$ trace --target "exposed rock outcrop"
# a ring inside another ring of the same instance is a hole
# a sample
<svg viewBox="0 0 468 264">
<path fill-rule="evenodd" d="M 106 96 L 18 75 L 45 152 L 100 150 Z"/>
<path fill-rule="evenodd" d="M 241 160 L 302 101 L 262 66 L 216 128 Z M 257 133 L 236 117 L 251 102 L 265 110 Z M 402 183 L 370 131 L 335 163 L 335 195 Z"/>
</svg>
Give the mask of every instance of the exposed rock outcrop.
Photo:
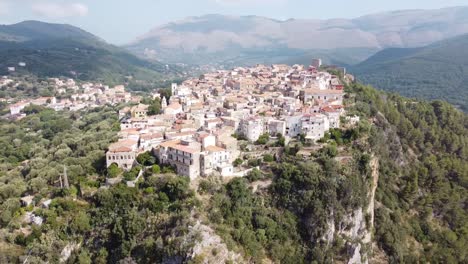
<svg viewBox="0 0 468 264">
<path fill-rule="evenodd" d="M 220 236 L 218 236 L 212 228 L 204 224 L 199 221 L 198 220 L 194 226 L 189 227 L 190 230 L 188 235 L 186 241 L 190 242 L 196 241 L 192 249 L 191 253 L 189 253 L 188 259 L 196 259 L 202 263 L 206 264 L 217 263 L 226 263 L 230 261 L 233 263 L 247 263 L 240 254 L 230 251 L 225 244 Z"/>
<path fill-rule="evenodd" d="M 379 178 L 378 167 L 379 162 L 377 158 L 373 157 L 370 162 L 371 173 L 372 177 L 369 189 L 367 206 L 364 208 L 359 208 L 347 215 L 345 215 L 336 228 L 335 216 L 332 211 L 327 221 L 327 231 L 322 238 L 330 246 L 333 242 L 336 236 L 343 238 L 346 242 L 346 245 L 349 257 L 347 264 L 369 263 L 369 259 L 372 252 L 372 233 L 374 225 L 375 194 Z"/>
</svg>

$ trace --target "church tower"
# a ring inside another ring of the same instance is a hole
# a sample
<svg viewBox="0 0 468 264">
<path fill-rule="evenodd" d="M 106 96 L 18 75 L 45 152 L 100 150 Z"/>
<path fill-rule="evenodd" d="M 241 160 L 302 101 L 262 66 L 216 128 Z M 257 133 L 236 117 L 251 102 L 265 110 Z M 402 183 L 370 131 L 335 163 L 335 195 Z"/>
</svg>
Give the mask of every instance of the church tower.
<svg viewBox="0 0 468 264">
<path fill-rule="evenodd" d="M 164 109 L 168 106 L 167 101 L 165 96 L 163 96 L 161 102 L 161 109 Z"/>
<path fill-rule="evenodd" d="M 172 95 L 177 95 L 177 91 L 178 87 L 177 83 L 172 83 L 171 88 Z"/>
</svg>

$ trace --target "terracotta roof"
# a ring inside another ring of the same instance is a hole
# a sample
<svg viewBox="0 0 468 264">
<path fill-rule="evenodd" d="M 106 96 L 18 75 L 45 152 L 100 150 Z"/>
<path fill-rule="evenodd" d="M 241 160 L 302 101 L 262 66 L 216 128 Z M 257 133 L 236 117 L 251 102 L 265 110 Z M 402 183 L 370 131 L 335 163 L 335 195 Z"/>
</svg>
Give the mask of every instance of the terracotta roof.
<svg viewBox="0 0 468 264">
<path fill-rule="evenodd" d="M 178 108 L 182 108 L 182 106 L 178 103 L 173 103 L 168 106 L 166 107 L 174 110 L 180 109 Z"/>
<path fill-rule="evenodd" d="M 312 89 L 306 89 L 303 91 L 307 94 L 342 94 L 345 92 L 342 90 L 334 90 L 326 89 L 328 90 Z"/>
<path fill-rule="evenodd" d="M 199 132 L 196 133 L 198 138 L 201 139 L 205 138 L 210 135 L 210 133 L 203 131 Z"/>
<path fill-rule="evenodd" d="M 141 135 L 141 139 L 148 140 L 160 138 L 163 138 L 163 135 L 160 133 L 154 133 L 152 134 L 145 134 Z"/>
<path fill-rule="evenodd" d="M 179 144 L 177 144 L 173 146 L 170 146 L 170 148 L 181 151 L 188 153 L 192 153 L 193 154 L 199 152 L 200 150 L 195 149 L 191 147 Z"/>
<path fill-rule="evenodd" d="M 213 118 L 215 119 L 209 119 L 205 121 L 208 123 L 219 123 L 223 121 L 219 118 Z"/>
<path fill-rule="evenodd" d="M 114 148 L 110 150 L 109 151 L 109 152 L 114 153 L 127 152 L 131 152 L 132 150 L 132 149 L 128 147 L 120 146 L 121 147 Z"/>
<path fill-rule="evenodd" d="M 148 105 L 140 104 L 139 105 L 132 107 L 132 111 L 145 111 L 147 110 L 149 106 Z"/>
<path fill-rule="evenodd" d="M 31 103 L 29 102 L 17 102 L 17 103 L 10 105 L 10 107 L 14 107 L 23 106 Z"/>
<path fill-rule="evenodd" d="M 130 107 L 125 107 L 120 110 L 118 111 L 121 112 L 125 112 L 125 113 L 130 111 Z"/>
<path fill-rule="evenodd" d="M 226 151 L 226 149 L 216 146 L 209 146 L 205 148 L 207 151 L 212 152 L 221 152 Z"/>
<path fill-rule="evenodd" d="M 180 136 L 186 136 L 193 135 L 196 133 L 193 131 L 188 131 L 186 132 L 172 133 L 167 136 L 175 137 Z"/>
<path fill-rule="evenodd" d="M 326 112 L 337 112 L 343 108 L 343 106 L 339 105 L 330 105 L 323 107 L 321 110 L 321 111 Z"/>
<path fill-rule="evenodd" d="M 121 140 L 110 145 L 109 147 L 109 151 L 114 152 L 124 151 L 128 149 L 131 151 L 131 150 L 138 142 L 138 141 L 131 139 L 124 139 L 126 140 Z"/>
<path fill-rule="evenodd" d="M 180 143 L 180 140 L 170 140 L 172 141 L 167 141 L 160 144 L 160 146 L 165 148 L 174 146 Z"/>
</svg>

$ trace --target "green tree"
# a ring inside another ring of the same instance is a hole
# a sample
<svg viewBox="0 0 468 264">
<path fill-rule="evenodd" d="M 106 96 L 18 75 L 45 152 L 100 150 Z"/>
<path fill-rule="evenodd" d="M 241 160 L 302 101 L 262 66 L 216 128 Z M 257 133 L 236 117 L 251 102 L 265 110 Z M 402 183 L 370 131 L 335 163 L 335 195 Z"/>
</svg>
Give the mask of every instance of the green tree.
<svg viewBox="0 0 468 264">
<path fill-rule="evenodd" d="M 122 173 L 122 169 L 120 169 L 116 163 L 112 163 L 107 169 L 107 173 L 108 177 L 113 178 L 114 178 L 121 174 Z"/>
<path fill-rule="evenodd" d="M 152 173 L 155 174 L 159 174 L 161 173 L 161 169 L 159 165 L 156 164 L 152 166 Z"/>
<path fill-rule="evenodd" d="M 137 160 L 139 164 L 146 166 L 150 166 L 156 163 L 156 159 L 149 150 L 137 156 Z"/>
<path fill-rule="evenodd" d="M 150 104 L 148 108 L 148 115 L 157 115 L 161 113 L 161 102 L 159 98 L 155 98 L 154 100 L 150 102 Z"/>
<path fill-rule="evenodd" d="M 267 144 L 270 138 L 269 134 L 267 133 L 265 133 L 261 135 L 255 143 L 259 145 L 263 145 Z"/>
<path fill-rule="evenodd" d="M 78 263 L 81 264 L 91 264 L 92 262 L 91 258 L 88 251 L 86 250 L 81 250 L 81 252 L 78 257 Z"/>
<path fill-rule="evenodd" d="M 280 147 L 284 147 L 285 145 L 285 137 L 280 133 L 277 134 L 277 139 L 276 146 Z"/>
<path fill-rule="evenodd" d="M 70 227 L 74 233 L 78 233 L 81 234 L 90 231 L 91 229 L 90 221 L 88 216 L 85 212 L 81 211 L 80 210 L 74 217 L 70 226 Z"/>
<path fill-rule="evenodd" d="M 236 167 L 240 167 L 238 166 L 242 165 L 243 161 L 242 159 L 238 158 L 233 162 L 233 166 Z"/>
<path fill-rule="evenodd" d="M 274 160 L 274 156 L 270 154 L 265 154 L 263 157 L 263 161 L 266 162 L 273 162 Z"/>
</svg>

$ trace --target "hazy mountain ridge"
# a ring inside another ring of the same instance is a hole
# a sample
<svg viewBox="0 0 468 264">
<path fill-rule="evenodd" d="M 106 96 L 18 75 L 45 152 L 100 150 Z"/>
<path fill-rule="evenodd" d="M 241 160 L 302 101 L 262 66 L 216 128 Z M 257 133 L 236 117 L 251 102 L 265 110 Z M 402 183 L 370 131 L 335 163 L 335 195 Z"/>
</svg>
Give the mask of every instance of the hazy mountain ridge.
<svg viewBox="0 0 468 264">
<path fill-rule="evenodd" d="M 77 27 L 65 24 L 56 24 L 48 23 L 37 21 L 24 21 L 19 23 L 11 25 L 0 25 L 0 41 L 12 41 L 21 42 L 35 40 L 40 40 L 56 38 L 73 38 L 91 40 L 97 41 L 101 41 L 99 38 Z"/>
<path fill-rule="evenodd" d="M 126 76 L 142 80 L 153 81 L 162 78 L 162 73 L 168 73 L 166 66 L 158 62 L 150 62 L 137 57 L 124 49 L 107 43 L 92 34 L 73 26 L 61 24 L 54 24 L 35 21 L 26 21 L 17 24 L 0 26 L 0 74 L 8 74 L 8 67 L 16 67 L 16 71 L 23 73 L 31 73 L 42 77 L 63 76 L 76 78 L 84 80 L 98 80 L 117 83 L 125 81 Z M 25 67 L 18 67 L 19 62 L 27 63 Z"/>
<path fill-rule="evenodd" d="M 468 109 L 468 66 L 468 35 L 461 36 L 438 42 L 422 48 L 398 49 L 386 49 L 379 52 L 365 61 L 351 68 L 351 70 L 361 82 L 371 84 L 382 89 L 400 93 L 406 96 L 430 99 L 442 99 L 458 106 L 466 112 Z"/>
<path fill-rule="evenodd" d="M 253 51 L 260 57 L 268 62 L 283 61 L 263 52 L 263 50 L 274 51 L 280 55 L 290 53 L 294 51 L 303 55 L 320 51 L 330 53 L 332 60 L 335 49 L 369 49 L 368 53 L 358 56 L 361 61 L 367 58 L 377 50 L 389 47 L 418 47 L 468 32 L 468 7 L 455 7 L 436 10 L 411 10 L 390 12 L 370 15 L 352 19 L 331 19 L 327 20 L 293 19 L 282 21 L 256 16 L 235 16 L 209 15 L 198 17 L 192 17 L 157 27 L 125 47 L 138 55 L 167 62 L 200 63 L 219 63 L 233 58 L 233 53 L 243 57 L 248 61 L 249 55 Z M 348 61 L 348 65 L 357 61 Z M 217 55 L 212 58 L 213 53 Z"/>
</svg>

